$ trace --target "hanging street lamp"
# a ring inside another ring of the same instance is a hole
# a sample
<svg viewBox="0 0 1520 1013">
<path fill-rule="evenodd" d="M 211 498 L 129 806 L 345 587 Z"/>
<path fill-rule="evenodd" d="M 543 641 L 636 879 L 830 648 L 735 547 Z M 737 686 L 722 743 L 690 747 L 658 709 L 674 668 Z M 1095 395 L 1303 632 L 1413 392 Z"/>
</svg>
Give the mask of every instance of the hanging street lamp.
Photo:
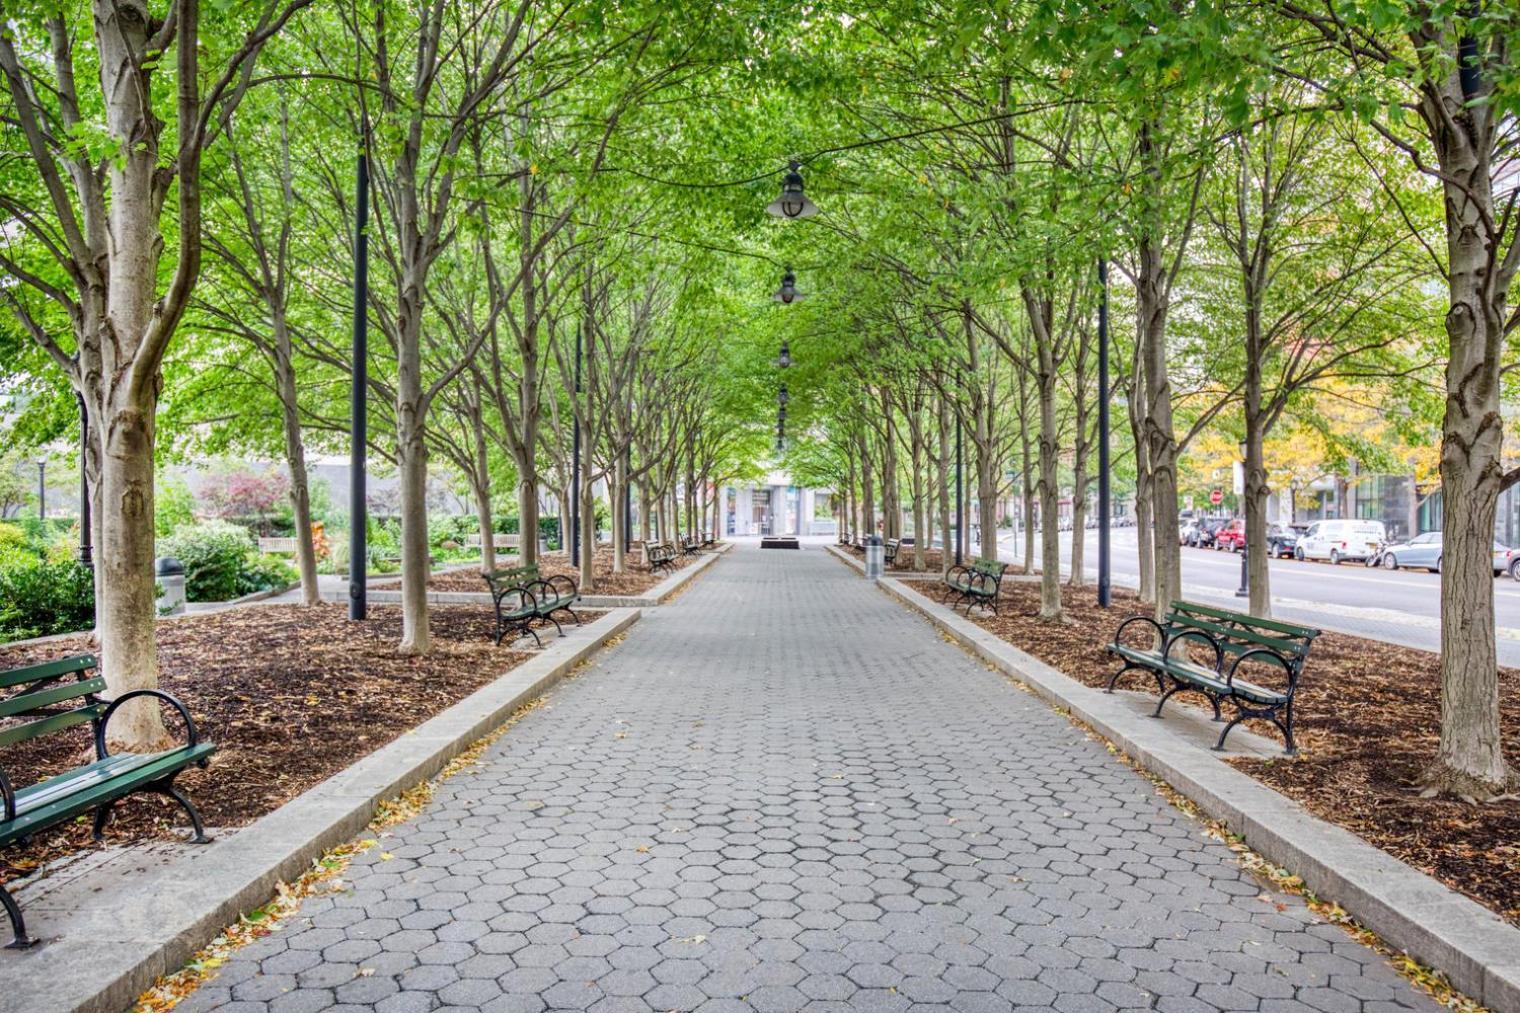
<svg viewBox="0 0 1520 1013">
<path fill-rule="evenodd" d="M 784 369 L 792 366 L 792 361 L 789 350 L 789 346 L 787 342 L 783 340 L 780 350 L 780 354 L 777 363 L 778 367 Z"/>
<path fill-rule="evenodd" d="M 780 386 L 778 397 L 778 403 L 783 407 L 789 403 L 789 392 L 786 384 L 783 382 Z"/>
<path fill-rule="evenodd" d="M 787 305 L 807 297 L 796 288 L 796 278 L 791 268 L 787 267 L 784 273 L 780 288 L 771 296 L 774 300 Z"/>
<path fill-rule="evenodd" d="M 800 173 L 800 162 L 792 160 L 784 177 L 780 196 L 765 208 L 769 214 L 775 217 L 788 219 L 807 218 L 817 214 L 819 209 L 804 193 L 803 179 Z"/>
</svg>

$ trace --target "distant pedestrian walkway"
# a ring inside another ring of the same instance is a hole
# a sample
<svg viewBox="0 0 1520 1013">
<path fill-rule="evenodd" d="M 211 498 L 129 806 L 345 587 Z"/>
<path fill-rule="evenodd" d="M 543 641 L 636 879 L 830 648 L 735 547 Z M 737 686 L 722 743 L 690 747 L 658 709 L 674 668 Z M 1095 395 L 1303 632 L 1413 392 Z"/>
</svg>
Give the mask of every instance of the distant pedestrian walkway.
<svg viewBox="0 0 1520 1013">
<path fill-rule="evenodd" d="M 493 746 L 482 764 L 447 781 L 423 813 L 350 869 L 348 893 L 311 900 L 284 930 L 244 950 L 180 1009 L 238 1011 L 411 1010 L 1002 1011 L 1040 1009 L 1361 1013 L 1435 1007 L 1341 929 L 1321 923 L 1295 899 L 1266 894 L 1228 852 L 1158 796 L 1151 785 L 1044 705 L 978 664 L 817 547 L 774 553 L 740 545 L 676 601 L 651 612 L 593 670 L 562 687 Z"/>
</svg>

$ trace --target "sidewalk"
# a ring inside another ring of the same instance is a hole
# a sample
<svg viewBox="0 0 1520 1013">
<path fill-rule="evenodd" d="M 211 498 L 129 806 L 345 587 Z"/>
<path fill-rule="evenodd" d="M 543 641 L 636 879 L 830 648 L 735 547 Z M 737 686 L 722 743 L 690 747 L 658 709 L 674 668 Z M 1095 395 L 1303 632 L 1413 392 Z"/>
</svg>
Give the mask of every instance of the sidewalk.
<svg viewBox="0 0 1520 1013">
<path fill-rule="evenodd" d="M 354 864 L 345 893 L 310 901 L 284 930 L 242 951 L 181 1010 L 462 1009 L 730 1010 L 1111 1009 L 1305 1011 L 1435 1009 L 1375 955 L 1289 897 L 1271 894 L 1140 777 L 1036 698 L 1018 691 L 811 544 L 798 553 L 740 547 L 671 605 L 652 611 L 592 673 L 562 687 L 494 746 L 481 765 L 450 780 L 421 815 Z"/>
</svg>

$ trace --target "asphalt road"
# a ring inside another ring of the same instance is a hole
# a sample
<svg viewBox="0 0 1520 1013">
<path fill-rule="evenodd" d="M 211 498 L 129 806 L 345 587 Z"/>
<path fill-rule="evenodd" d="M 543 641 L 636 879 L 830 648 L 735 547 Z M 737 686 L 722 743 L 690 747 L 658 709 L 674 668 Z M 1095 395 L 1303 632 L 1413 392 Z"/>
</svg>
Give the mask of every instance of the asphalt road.
<svg viewBox="0 0 1520 1013">
<path fill-rule="evenodd" d="M 1275 558 L 1271 563 L 1273 613 L 1280 618 L 1429 650 L 1439 650 L 1440 577 L 1435 574 L 1405 570 L 1370 569 L 1359 563 L 1328 564 Z M 1240 583 L 1240 555 L 1232 553 L 1186 547 L 1182 549 L 1183 592 L 1186 597 L 1235 606 L 1242 602 L 1234 595 Z M 1520 582 L 1496 578 L 1495 595 L 1499 663 L 1520 668 Z M 1131 587 L 1138 585 L 1137 532 L 1132 527 L 1113 530 L 1113 578 L 1115 585 Z M 1005 532 L 1000 539 L 1000 557 L 1013 562 L 1021 561 L 1023 535 Z M 1096 580 L 1097 531 L 1086 530 L 1084 568 L 1090 580 Z M 1071 532 L 1062 532 L 1063 571 L 1068 573 Z"/>
</svg>

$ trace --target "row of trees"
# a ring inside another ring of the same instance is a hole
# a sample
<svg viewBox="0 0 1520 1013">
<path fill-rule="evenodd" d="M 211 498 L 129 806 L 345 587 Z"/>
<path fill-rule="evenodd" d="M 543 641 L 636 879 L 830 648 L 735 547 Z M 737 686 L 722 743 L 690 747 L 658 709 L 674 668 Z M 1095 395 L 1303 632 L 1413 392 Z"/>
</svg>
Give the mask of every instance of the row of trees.
<svg viewBox="0 0 1520 1013">
<path fill-rule="evenodd" d="M 793 350 L 790 463 L 799 479 L 835 485 L 857 523 L 945 530 L 956 433 L 965 441 L 985 554 L 995 554 L 996 500 L 1010 489 L 1051 519 L 1064 483 L 1081 509 L 1093 470 L 1099 260 L 1114 274 L 1115 395 L 1130 437 L 1120 464 L 1135 484 L 1145 596 L 1161 606 L 1181 592 L 1177 529 L 1179 458 L 1196 438 L 1230 429 L 1244 438 L 1254 611 L 1267 612 L 1264 442 L 1285 420 L 1309 426 L 1328 397 L 1385 404 L 1407 433 L 1439 428 L 1447 542 L 1443 580 L 1443 739 L 1428 785 L 1473 796 L 1501 792 L 1511 775 L 1500 747 L 1489 550 L 1497 493 L 1520 476 L 1503 468 L 1501 400 L 1516 262 L 1516 14 L 1504 3 L 1253 0 L 1225 5 L 1047 0 L 997 7 L 956 1 L 793 6 L 756 0 L 730 7 L 484 0 L 314 5 L 308 0 L 253 0 L 201 10 L 198 0 L 80 0 L 2 15 L 4 234 L 0 249 L 16 374 L 63 380 L 86 404 L 104 671 L 117 692 L 152 681 L 153 455 L 231 446 L 282 455 L 291 470 L 300 531 L 307 447 L 342 439 L 349 381 L 355 156 L 366 152 L 376 208 L 370 290 L 372 449 L 402 476 L 404 651 L 427 651 L 425 478 L 429 459 L 449 461 L 480 504 L 482 530 L 505 488 L 527 533 L 548 490 L 589 519 L 592 481 L 637 490 L 643 517 L 717 518 L 702 490 L 762 463 L 775 389 L 768 362 L 783 338 Z M 789 156 L 801 159 L 821 216 L 775 226 L 761 213 Z M 1062 609 L 1055 524 L 1044 525 L 1042 612 L 1056 620 Z M 761 303 L 785 266 L 814 297 L 798 307 Z M 159 733 L 145 708 L 124 735 L 146 741 Z"/>
<path fill-rule="evenodd" d="M 1182 594 L 1178 528 L 1180 458 L 1197 439 L 1226 433 L 1243 443 L 1252 612 L 1270 615 L 1265 441 L 1286 428 L 1331 431 L 1342 404 L 1365 406 L 1399 439 L 1438 443 L 1446 514 L 1442 599 L 1442 740 L 1425 787 L 1479 798 L 1503 792 L 1514 777 L 1501 749 L 1490 558 L 1497 494 L 1520 476 L 1502 461 L 1501 383 L 1517 318 L 1508 301 L 1518 261 L 1515 13 L 1490 5 L 1248 3 L 1243 6 L 1034 4 L 1006 12 L 920 6 L 922 30 L 886 11 L 840 27 L 834 69 L 871 87 L 842 93 L 842 115 L 893 141 L 851 156 L 851 171 L 881 182 L 825 220 L 830 260 L 848 268 L 811 310 L 848 320 L 849 338 L 793 348 L 821 355 L 816 383 L 808 387 L 814 444 L 795 453 L 807 471 L 843 489 L 849 525 L 894 534 L 909 516 L 914 530 L 949 539 L 956 433 L 964 440 L 981 556 L 996 556 L 997 503 L 1010 493 L 1047 521 L 1024 556 L 1041 560 L 1041 616 L 1062 618 L 1058 505 L 1067 489 L 1080 531 L 1094 469 L 1099 261 L 1115 278 L 1114 405 L 1129 424 L 1119 466 L 1133 484 L 1140 537 L 1141 594 L 1159 610 Z M 1081 582 L 1082 539 L 1074 539 L 1070 579 Z"/>
<path fill-rule="evenodd" d="M 593 488 L 605 482 L 614 505 L 636 487 L 645 539 L 654 517 L 662 537 L 715 522 L 714 483 L 746 467 L 764 430 L 746 421 L 743 358 L 719 343 L 711 281 L 693 282 L 694 249 L 662 242 L 621 210 L 641 183 L 610 171 L 614 149 L 636 160 L 658 125 L 659 104 L 726 45 L 721 26 L 671 19 L 669 5 L 466 3 L 316 5 L 300 0 L 205 6 L 194 0 L 122 0 L 0 12 L 1 115 L 15 128 L 4 141 L 0 297 L 10 312 L 9 346 L 33 345 L 15 369 L 51 379 L 56 403 L 78 393 L 88 414 L 83 447 L 95 522 L 97 624 L 103 673 L 114 693 L 155 684 L 153 530 L 155 457 L 220 449 L 277 455 L 290 471 L 304 598 L 318 601 L 306 454 L 343 443 L 353 364 L 348 334 L 354 287 L 355 160 L 365 158 L 375 212 L 366 237 L 373 259 L 364 314 L 381 341 L 371 342 L 369 450 L 401 478 L 403 654 L 428 652 L 427 462 L 445 460 L 461 474 L 478 504 L 487 567 L 500 489 L 514 490 L 520 531 L 535 533 L 546 496 L 581 502 L 581 545 L 595 544 Z M 141 705 L 112 729 L 127 745 L 151 745 L 164 737 L 155 710 Z M 626 567 L 622 509 L 614 509 L 615 570 Z M 582 553 L 582 585 L 595 587 L 591 552 Z M 522 562 L 536 563 L 537 539 L 522 538 Z"/>
</svg>

